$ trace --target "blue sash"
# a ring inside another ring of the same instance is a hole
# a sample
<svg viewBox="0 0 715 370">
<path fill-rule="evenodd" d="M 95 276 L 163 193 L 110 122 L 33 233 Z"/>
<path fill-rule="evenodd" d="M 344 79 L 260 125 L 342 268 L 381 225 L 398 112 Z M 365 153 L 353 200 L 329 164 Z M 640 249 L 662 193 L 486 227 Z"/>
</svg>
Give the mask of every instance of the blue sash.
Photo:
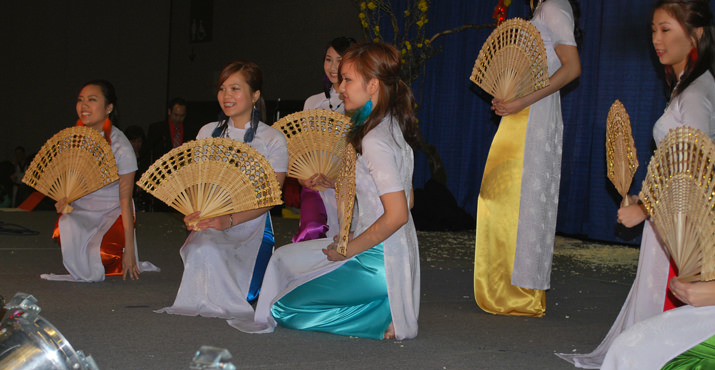
<svg viewBox="0 0 715 370">
<path fill-rule="evenodd" d="M 264 275 L 275 245 L 274 236 L 271 219 L 270 211 L 267 211 L 266 220 L 262 242 L 257 256 L 249 289 L 247 299 L 248 303 L 252 303 L 258 298 Z"/>
</svg>

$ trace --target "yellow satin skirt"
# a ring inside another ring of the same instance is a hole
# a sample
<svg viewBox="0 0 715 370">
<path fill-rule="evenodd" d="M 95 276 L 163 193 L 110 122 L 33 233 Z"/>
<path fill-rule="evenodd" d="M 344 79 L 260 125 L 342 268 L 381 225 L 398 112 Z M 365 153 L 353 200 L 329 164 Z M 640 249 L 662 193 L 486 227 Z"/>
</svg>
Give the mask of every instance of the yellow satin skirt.
<svg viewBox="0 0 715 370">
<path fill-rule="evenodd" d="M 519 287 L 511 284 L 517 238 L 525 138 L 529 113 L 528 107 L 520 112 L 502 118 L 500 125 L 490 148 L 478 199 L 474 283 L 475 299 L 480 308 L 489 313 L 505 315 L 541 317 L 545 314 L 545 291 Z"/>
</svg>

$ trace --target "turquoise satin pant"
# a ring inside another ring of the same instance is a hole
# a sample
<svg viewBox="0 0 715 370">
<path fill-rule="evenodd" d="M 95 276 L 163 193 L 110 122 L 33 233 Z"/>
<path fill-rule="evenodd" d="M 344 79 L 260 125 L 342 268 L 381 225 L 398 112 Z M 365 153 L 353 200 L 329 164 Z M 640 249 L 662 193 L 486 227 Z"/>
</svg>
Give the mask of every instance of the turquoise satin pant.
<svg viewBox="0 0 715 370">
<path fill-rule="evenodd" d="M 287 328 L 302 330 L 327 332 L 342 335 L 379 339 L 383 339 L 385 331 L 392 321 L 388 297 L 384 264 L 383 245 L 379 244 L 355 257 L 334 271 L 305 283 L 284 296 L 273 305 L 271 312 L 278 324 Z"/>
</svg>

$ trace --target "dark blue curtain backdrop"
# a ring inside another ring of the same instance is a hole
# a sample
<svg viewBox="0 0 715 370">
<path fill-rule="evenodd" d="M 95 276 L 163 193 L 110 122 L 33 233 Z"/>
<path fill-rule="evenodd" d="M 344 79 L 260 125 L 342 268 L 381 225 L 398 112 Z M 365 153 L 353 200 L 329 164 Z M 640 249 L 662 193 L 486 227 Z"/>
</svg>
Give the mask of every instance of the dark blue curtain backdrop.
<svg viewBox="0 0 715 370">
<path fill-rule="evenodd" d="M 639 232 L 635 232 L 635 238 L 624 233 L 616 227 L 616 211 L 620 198 L 606 176 L 605 163 L 605 130 L 607 113 L 615 99 L 621 100 L 629 112 L 640 165 L 632 186 L 632 193 L 639 191 L 652 151 L 651 127 L 663 111 L 665 104 L 665 91 L 661 68 L 652 50 L 650 31 L 650 13 L 653 0 L 611 1 L 589 1 L 581 1 L 581 26 L 584 36 L 580 49 L 582 74 L 578 82 L 561 93 L 564 121 L 564 144 L 560 201 L 557 232 L 603 241 L 633 243 L 639 242 Z M 441 46 L 442 52 L 427 62 L 425 76 L 412 86 L 420 102 L 420 126 L 427 141 L 437 147 L 445 164 L 448 177 L 448 186 L 461 206 L 470 214 L 475 215 L 481 179 L 488 152 L 498 121 L 490 110 L 489 97 L 468 79 L 481 46 L 492 30 L 468 30 L 439 38 L 434 44 Z M 455 1 L 433 1 L 428 24 L 428 35 L 465 24 L 490 23 L 496 0 Z M 423 153 L 417 153 L 414 183 L 418 189 L 430 178 L 430 172 Z M 513 0 L 508 17 L 528 17 L 528 1 Z M 393 1 L 394 9 L 404 9 L 403 0 Z"/>
</svg>

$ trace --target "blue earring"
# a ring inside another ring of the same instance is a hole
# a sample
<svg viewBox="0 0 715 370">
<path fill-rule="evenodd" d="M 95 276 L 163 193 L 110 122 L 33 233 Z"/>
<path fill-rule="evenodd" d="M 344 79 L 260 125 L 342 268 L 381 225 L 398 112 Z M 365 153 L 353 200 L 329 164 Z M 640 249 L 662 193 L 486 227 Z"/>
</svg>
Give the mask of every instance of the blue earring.
<svg viewBox="0 0 715 370">
<path fill-rule="evenodd" d="M 351 136 L 355 134 L 362 125 L 364 124 L 371 112 L 373 107 L 373 104 L 371 100 L 368 100 L 366 104 L 364 105 L 353 114 L 351 121 L 353 123 L 350 134 Z"/>
<path fill-rule="evenodd" d="M 251 122 L 250 126 L 246 131 L 244 135 L 244 141 L 245 143 L 249 143 L 254 139 L 258 124 L 259 120 L 259 112 L 254 105 L 251 116 Z"/>
</svg>

